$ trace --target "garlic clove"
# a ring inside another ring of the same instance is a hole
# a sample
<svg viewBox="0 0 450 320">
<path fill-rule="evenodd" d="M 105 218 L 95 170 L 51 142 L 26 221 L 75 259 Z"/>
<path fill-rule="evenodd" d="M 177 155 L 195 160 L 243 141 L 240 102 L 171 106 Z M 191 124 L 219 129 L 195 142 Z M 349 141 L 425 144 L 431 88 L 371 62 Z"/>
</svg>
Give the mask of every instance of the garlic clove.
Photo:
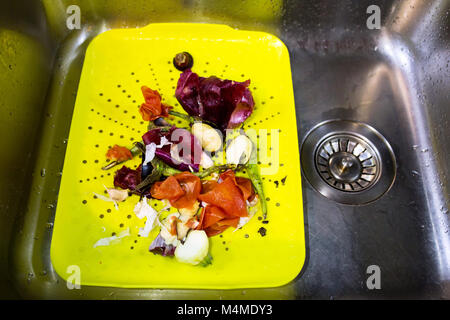
<svg viewBox="0 0 450 320">
<path fill-rule="evenodd" d="M 201 144 L 203 149 L 209 152 L 214 152 L 220 149 L 222 145 L 222 135 L 219 130 L 217 130 L 208 125 L 201 122 L 197 122 L 192 125 L 191 131 L 194 136 L 199 140 Z"/>
</svg>

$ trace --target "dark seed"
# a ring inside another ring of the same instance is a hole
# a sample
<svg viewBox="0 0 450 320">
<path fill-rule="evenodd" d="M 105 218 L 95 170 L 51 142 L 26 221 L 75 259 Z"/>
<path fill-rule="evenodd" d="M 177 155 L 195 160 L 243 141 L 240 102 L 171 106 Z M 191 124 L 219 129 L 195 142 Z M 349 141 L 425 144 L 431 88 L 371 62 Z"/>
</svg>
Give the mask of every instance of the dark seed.
<svg viewBox="0 0 450 320">
<path fill-rule="evenodd" d="M 264 237 L 266 235 L 266 231 L 268 231 L 263 227 L 261 227 L 258 231 L 259 234 L 260 232 L 260 235 Z"/>
</svg>

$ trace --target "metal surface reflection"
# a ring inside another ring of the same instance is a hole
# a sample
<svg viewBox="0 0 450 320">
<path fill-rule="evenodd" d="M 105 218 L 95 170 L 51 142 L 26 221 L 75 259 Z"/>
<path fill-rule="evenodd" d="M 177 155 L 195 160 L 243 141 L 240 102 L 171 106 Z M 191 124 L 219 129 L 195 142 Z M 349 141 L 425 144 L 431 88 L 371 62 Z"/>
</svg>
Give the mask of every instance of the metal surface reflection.
<svg viewBox="0 0 450 320">
<path fill-rule="evenodd" d="M 34 103 L 20 105 L 32 115 L 27 123 L 36 142 L 28 146 L 21 179 L 0 198 L 0 210 L 7 213 L 0 220 L 1 257 L 0 296 L 32 298 L 163 299 L 217 299 L 372 298 L 450 298 L 450 260 L 448 151 L 450 147 L 448 93 L 450 88 L 448 47 L 450 40 L 448 22 L 449 2 L 444 0 L 423 1 L 383 0 L 338 1 L 318 0 L 259 1 L 257 7 L 254 1 L 150 1 L 146 0 L 130 1 L 53 0 L 33 1 L 18 0 L 0 2 L 0 28 L 25 34 L 38 43 L 36 54 L 45 57 L 41 64 L 30 64 L 30 74 L 50 85 L 29 92 L 20 85 L 25 77 L 17 72 L 5 96 L 18 104 L 17 94 L 33 96 Z M 290 50 L 300 142 L 319 123 L 333 119 L 363 122 L 377 129 L 390 142 L 397 161 L 396 179 L 390 190 L 376 201 L 366 205 L 354 206 L 339 204 L 322 196 L 304 178 L 303 191 L 309 256 L 305 269 L 295 281 L 281 288 L 250 290 L 215 291 L 207 290 L 130 290 L 94 287 L 69 290 L 52 269 L 49 253 L 53 219 L 68 133 L 86 46 L 95 35 L 111 28 L 144 26 L 153 22 L 193 22 L 224 23 L 236 28 L 264 31 L 277 34 Z M 374 3 L 381 8 L 382 30 L 368 30 L 366 8 Z M 78 5 L 81 10 L 81 30 L 66 29 L 67 5 Z M 370 290 L 366 285 L 368 266 L 377 265 L 381 273 L 381 289 Z M 12 121 L 6 123 L 11 140 L 19 141 L 20 123 Z M 1 118 L 9 119 L 9 110 L 1 108 Z M 46 168 L 45 177 L 40 177 L 41 168 Z M 11 180 L 1 179 L 0 183 L 7 185 Z"/>
</svg>

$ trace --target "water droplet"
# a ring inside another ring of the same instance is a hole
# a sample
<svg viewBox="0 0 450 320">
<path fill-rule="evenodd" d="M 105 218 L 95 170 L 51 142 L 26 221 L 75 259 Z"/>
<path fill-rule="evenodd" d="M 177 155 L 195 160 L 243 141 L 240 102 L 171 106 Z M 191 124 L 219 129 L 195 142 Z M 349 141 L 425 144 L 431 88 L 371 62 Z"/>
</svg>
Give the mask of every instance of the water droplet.
<svg viewBox="0 0 450 320">
<path fill-rule="evenodd" d="M 34 278 L 34 274 L 31 272 L 29 272 L 27 276 L 27 283 L 30 284 L 31 284 L 32 279 Z"/>
<path fill-rule="evenodd" d="M 46 173 L 46 169 L 44 168 L 42 168 L 40 172 L 41 176 L 41 177 L 45 177 Z"/>
</svg>

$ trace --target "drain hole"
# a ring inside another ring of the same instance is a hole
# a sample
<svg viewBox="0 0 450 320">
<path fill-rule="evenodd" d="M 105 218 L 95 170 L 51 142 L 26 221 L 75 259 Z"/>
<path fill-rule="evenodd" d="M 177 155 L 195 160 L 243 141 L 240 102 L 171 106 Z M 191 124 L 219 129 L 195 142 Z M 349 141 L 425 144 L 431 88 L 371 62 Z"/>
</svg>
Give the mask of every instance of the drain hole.
<svg viewBox="0 0 450 320">
<path fill-rule="evenodd" d="M 344 204 L 364 204 L 375 200 L 385 193 L 391 187 L 395 177 L 396 169 L 395 157 L 390 146 L 384 137 L 373 128 L 363 123 L 351 121 L 335 120 L 337 121 L 327 121 L 318 125 L 312 130 L 303 143 L 301 154 L 302 169 L 307 179 L 315 189 L 328 198 Z"/>
<path fill-rule="evenodd" d="M 379 160 L 377 154 L 370 145 L 358 137 L 351 135 L 344 135 L 333 135 L 325 139 L 316 149 L 315 158 L 316 168 L 323 180 L 331 186 L 340 190 L 348 192 L 358 192 L 366 189 L 376 182 L 379 172 Z"/>
</svg>

